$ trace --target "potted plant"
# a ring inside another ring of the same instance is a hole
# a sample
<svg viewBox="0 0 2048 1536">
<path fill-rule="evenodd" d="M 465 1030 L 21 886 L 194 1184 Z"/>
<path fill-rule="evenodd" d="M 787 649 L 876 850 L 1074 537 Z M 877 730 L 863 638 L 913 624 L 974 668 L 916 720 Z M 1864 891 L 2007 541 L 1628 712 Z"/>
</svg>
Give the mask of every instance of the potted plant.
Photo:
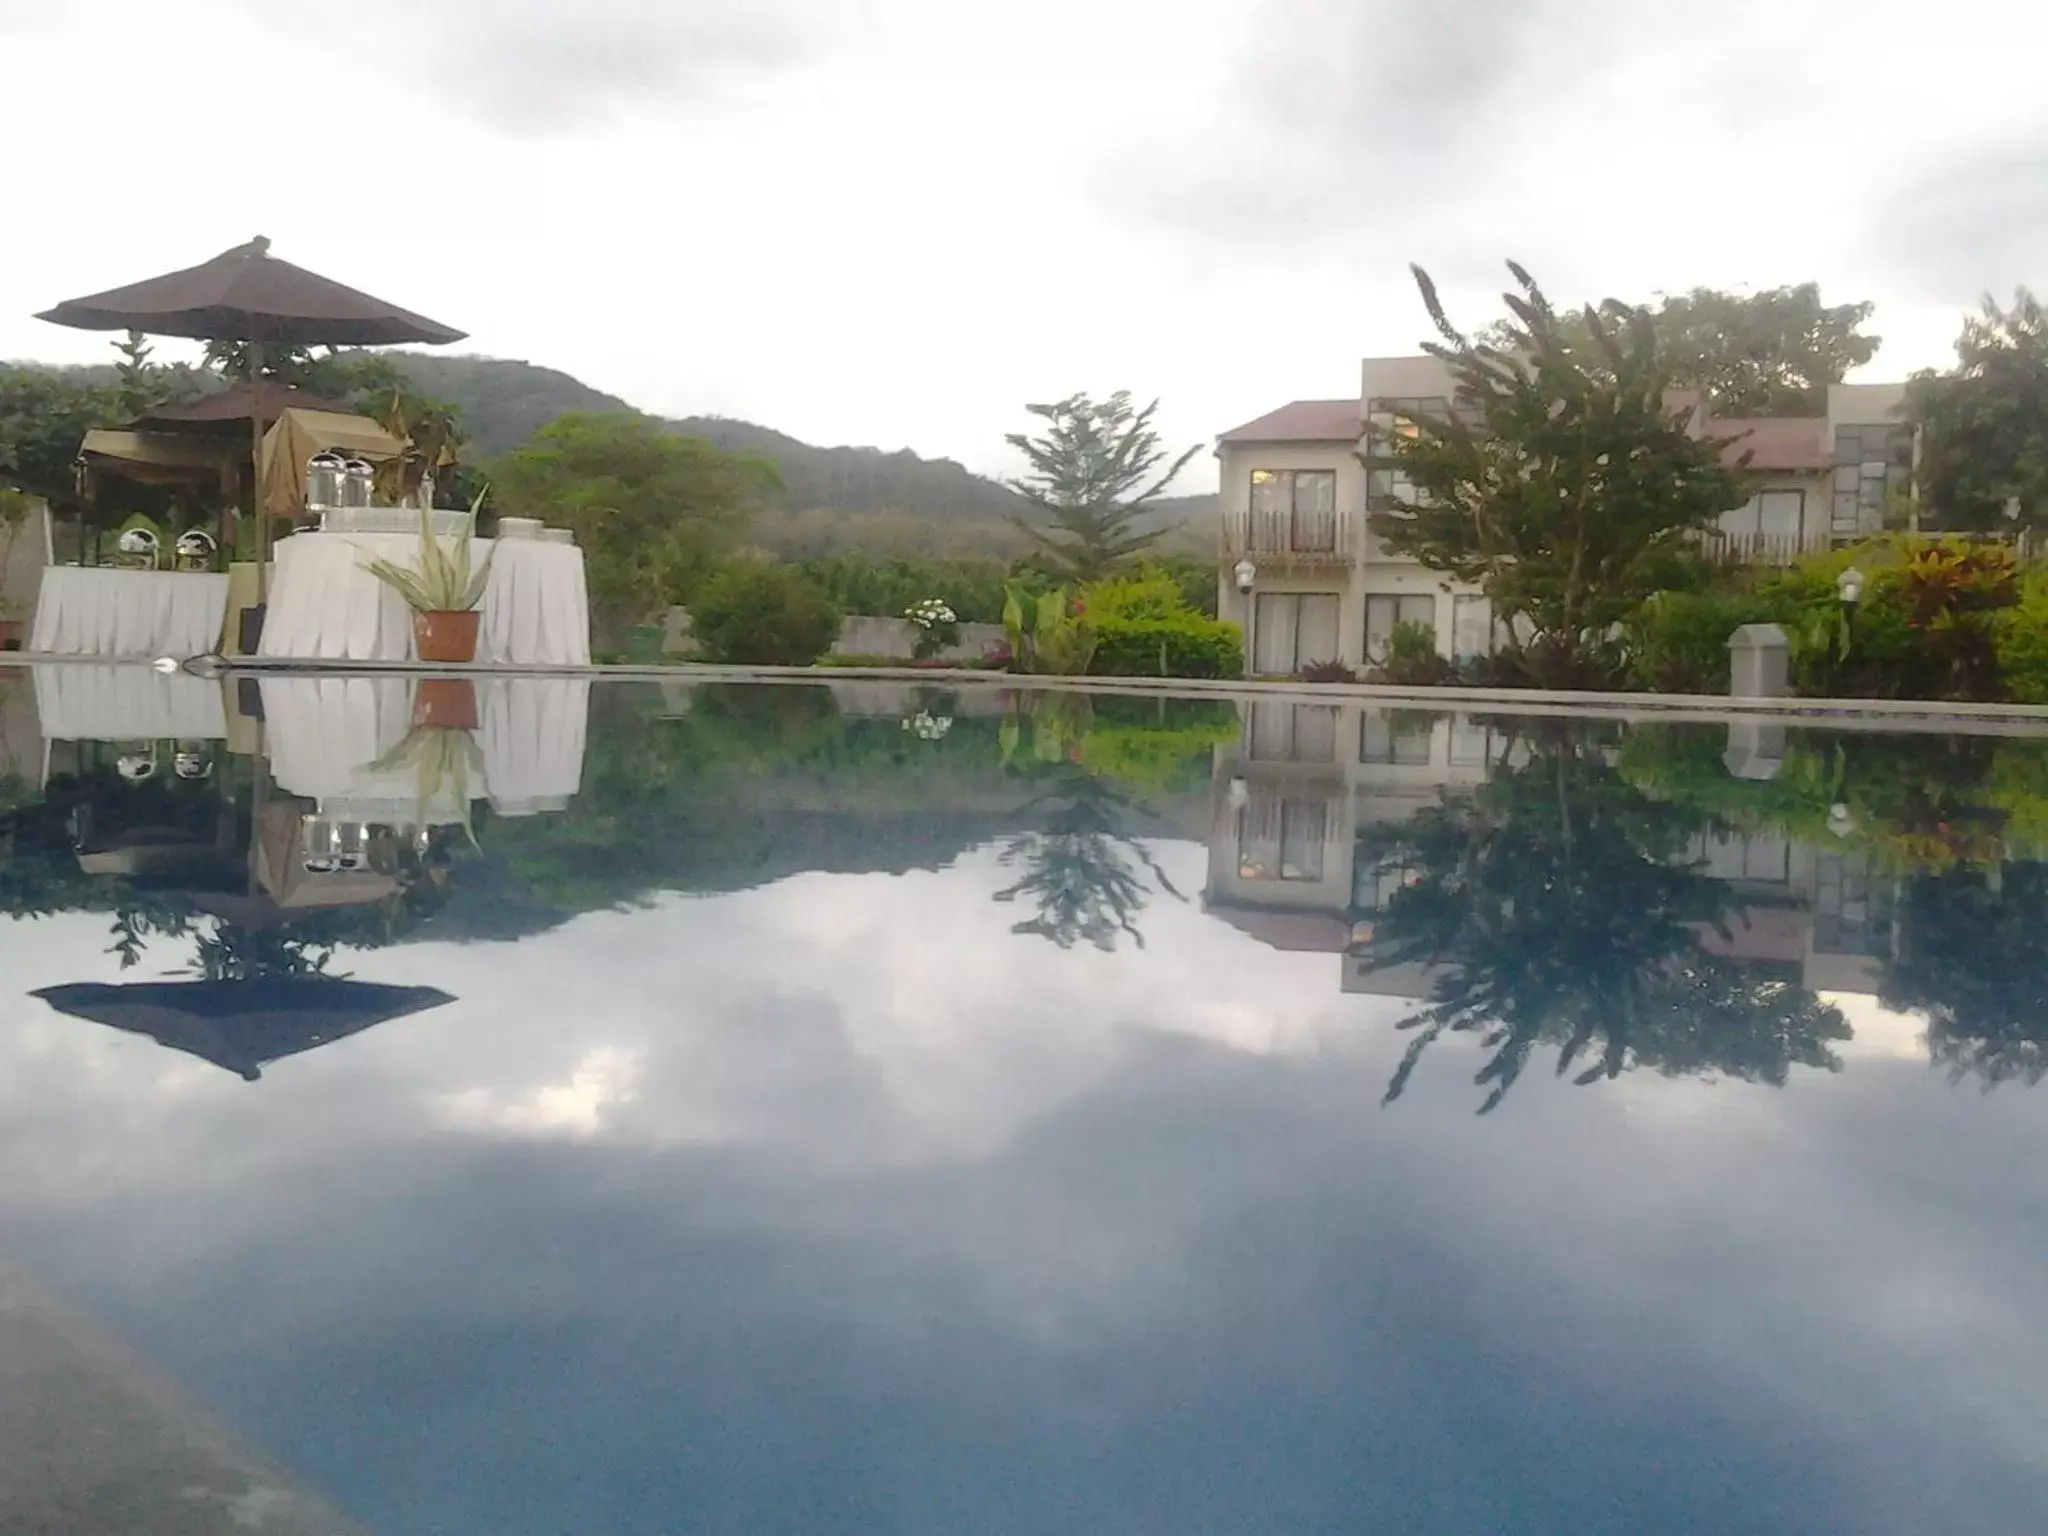
<svg viewBox="0 0 2048 1536">
<path fill-rule="evenodd" d="M 371 765 L 372 773 L 411 768 L 417 780 L 416 827 L 424 831 L 436 815 L 454 818 L 473 847 L 476 843 L 471 811 L 471 778 L 482 773 L 480 751 L 470 731 L 417 724 L 402 741 Z"/>
<path fill-rule="evenodd" d="M 417 658 L 430 662 L 468 662 L 475 658 L 480 617 L 476 610 L 487 585 L 491 556 L 472 573 L 470 555 L 476 515 L 485 493 L 479 492 L 448 550 L 434 533 L 431 507 L 421 507 L 419 568 L 410 570 L 382 559 L 369 562 L 368 571 L 397 591 L 413 611 Z"/>
</svg>

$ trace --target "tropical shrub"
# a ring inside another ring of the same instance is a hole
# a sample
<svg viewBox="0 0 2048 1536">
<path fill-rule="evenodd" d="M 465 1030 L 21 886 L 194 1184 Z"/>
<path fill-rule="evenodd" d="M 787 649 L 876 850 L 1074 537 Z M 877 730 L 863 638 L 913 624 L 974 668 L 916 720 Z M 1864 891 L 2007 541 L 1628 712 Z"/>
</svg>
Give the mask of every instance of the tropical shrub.
<svg viewBox="0 0 2048 1536">
<path fill-rule="evenodd" d="M 1014 671 L 1047 675 L 1081 675 L 1087 672 L 1096 648 L 1096 630 L 1086 617 L 1083 604 L 1062 588 L 1035 594 L 1016 582 L 1006 588 L 1003 622 Z"/>
<path fill-rule="evenodd" d="M 1726 693 L 1730 680 L 1728 641 L 1734 630 L 1744 624 L 1778 622 L 1790 631 L 1801 616 L 1796 606 L 1781 596 L 1768 596 L 1752 591 L 1664 592 L 1647 599 L 1627 627 L 1626 640 L 1630 657 L 1630 681 L 1633 686 L 1658 692 L 1707 694 Z"/>
<path fill-rule="evenodd" d="M 1312 683 L 1341 684 L 1357 682 L 1356 674 L 1348 664 L 1336 659 L 1309 661 L 1298 668 L 1297 676 L 1300 681 Z"/>
<path fill-rule="evenodd" d="M 1100 676 L 1149 676 L 1222 679 L 1241 676 L 1243 664 L 1243 635 L 1238 625 L 1187 611 L 1168 618 L 1106 619 L 1096 623 L 1097 644 L 1089 673 Z"/>
<path fill-rule="evenodd" d="M 2048 705 L 2048 565 L 2038 565 L 2023 576 L 2017 604 L 1998 613 L 1993 621 L 1993 641 L 2007 696 L 2018 702 Z"/>
<path fill-rule="evenodd" d="M 1999 614 L 2017 600 L 2017 574 L 2010 551 L 2002 545 L 1903 535 L 1868 541 L 1803 558 L 1791 567 L 1759 578 L 1758 594 L 1786 605 L 1796 692 L 1808 695 L 1941 699 L 2002 697 L 1996 642 Z M 1853 565 L 1865 574 L 1861 598 L 1852 613 L 1844 613 L 1836 582 Z"/>
<path fill-rule="evenodd" d="M 1459 681 L 1456 664 L 1438 652 L 1434 627 L 1420 622 L 1397 623 L 1389 634 L 1387 653 L 1383 660 L 1368 670 L 1367 680 L 1374 683 L 1401 686 L 1441 686 Z"/>
<path fill-rule="evenodd" d="M 1093 582 L 1083 589 L 1080 600 L 1096 630 L 1097 642 L 1091 673 L 1106 676 L 1171 676 L 1227 679 L 1241 675 L 1243 638 L 1240 626 L 1206 616 L 1190 604 L 1181 582 L 1163 567 L 1149 562 L 1133 574 Z"/>
<path fill-rule="evenodd" d="M 733 565 L 704 585 L 692 607 L 693 631 L 710 661 L 754 665 L 810 665 L 831 648 L 839 633 L 841 614 L 818 584 L 793 567 L 750 561 Z"/>
</svg>

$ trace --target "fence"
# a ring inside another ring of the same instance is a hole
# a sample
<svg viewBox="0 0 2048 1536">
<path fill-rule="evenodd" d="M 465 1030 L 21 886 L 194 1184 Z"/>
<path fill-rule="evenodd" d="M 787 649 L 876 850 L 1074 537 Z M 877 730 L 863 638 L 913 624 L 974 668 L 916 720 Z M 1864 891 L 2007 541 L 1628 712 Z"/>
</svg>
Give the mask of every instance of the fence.
<svg viewBox="0 0 2048 1536">
<path fill-rule="evenodd" d="M 1738 534 L 1710 531 L 1700 537 L 1701 550 L 1708 559 L 1720 565 L 1787 566 L 1806 556 L 1824 553 L 1855 540 L 1838 538 L 1826 533 L 1792 535 Z M 1958 531 L 1948 535 L 1973 541 L 2009 544 L 2022 562 L 2048 554 L 2048 541 L 2032 530 L 2023 530 L 2015 534 Z M 1944 531 L 1927 529 L 1922 536 L 1941 537 Z"/>
</svg>

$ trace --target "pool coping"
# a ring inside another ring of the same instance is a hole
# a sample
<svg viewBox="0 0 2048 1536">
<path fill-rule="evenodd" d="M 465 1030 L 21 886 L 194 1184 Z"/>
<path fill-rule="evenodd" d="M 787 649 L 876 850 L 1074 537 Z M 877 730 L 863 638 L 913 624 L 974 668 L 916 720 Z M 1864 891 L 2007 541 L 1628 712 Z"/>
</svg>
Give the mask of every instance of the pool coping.
<svg viewBox="0 0 2048 1536">
<path fill-rule="evenodd" d="M 1068 676 L 1006 673 L 974 668 L 719 665 L 710 663 L 542 665 L 493 663 L 423 664 L 419 662 L 312 658 L 202 658 L 186 663 L 183 669 L 204 677 L 317 676 L 534 677 L 747 683 L 886 682 L 918 686 L 1256 700 L 1278 698 L 1302 701 L 1379 703 L 1438 710 L 1484 708 L 1504 714 L 1574 714 L 1635 720 L 1695 716 L 1886 724 L 1928 723 L 2035 726 L 2048 730 L 2048 705 L 1912 700 L 1811 698 L 1465 687 L 1411 687 L 1356 683 L 1309 683 L 1288 679 L 1220 679 Z M 0 667 L 67 666 L 154 666 L 156 658 L 0 652 Z"/>
</svg>

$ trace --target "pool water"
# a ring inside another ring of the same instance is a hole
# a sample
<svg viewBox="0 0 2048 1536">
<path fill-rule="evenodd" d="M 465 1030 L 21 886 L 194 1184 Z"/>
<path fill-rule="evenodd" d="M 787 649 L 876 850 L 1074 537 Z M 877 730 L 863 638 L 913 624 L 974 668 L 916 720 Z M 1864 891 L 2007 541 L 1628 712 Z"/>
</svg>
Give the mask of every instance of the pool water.
<svg viewBox="0 0 2048 1536">
<path fill-rule="evenodd" d="M 89 1312 L 364 1529 L 381 1533 L 667 1532 L 2029 1532 L 2048 1524 L 2048 1096 L 2048 737 L 1441 715 L 1337 705 L 834 686 L 492 682 L 425 695 L 402 679 L 200 681 L 77 669 L 0 675 L 8 896 L 0 1034 L 0 1255 Z"/>
</svg>

